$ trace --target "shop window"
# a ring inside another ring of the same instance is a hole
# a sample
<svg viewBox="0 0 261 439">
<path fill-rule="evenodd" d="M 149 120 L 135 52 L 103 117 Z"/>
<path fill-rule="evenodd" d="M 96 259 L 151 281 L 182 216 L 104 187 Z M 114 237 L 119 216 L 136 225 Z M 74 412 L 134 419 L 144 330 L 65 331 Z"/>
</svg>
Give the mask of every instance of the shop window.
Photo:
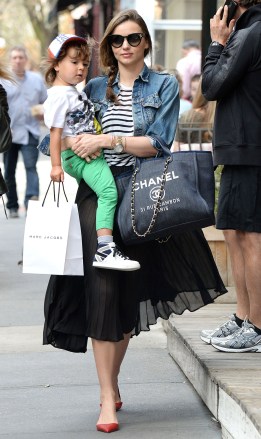
<svg viewBox="0 0 261 439">
<path fill-rule="evenodd" d="M 202 0 L 155 0 L 154 7 L 154 16 L 155 20 L 164 19 L 201 19 L 201 8 Z"/>
</svg>

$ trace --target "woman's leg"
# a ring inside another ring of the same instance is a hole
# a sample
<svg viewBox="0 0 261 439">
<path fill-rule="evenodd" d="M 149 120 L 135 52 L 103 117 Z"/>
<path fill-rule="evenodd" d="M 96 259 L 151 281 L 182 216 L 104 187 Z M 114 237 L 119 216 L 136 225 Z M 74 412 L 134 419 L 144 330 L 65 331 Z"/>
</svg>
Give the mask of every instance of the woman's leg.
<svg viewBox="0 0 261 439">
<path fill-rule="evenodd" d="M 116 349 L 117 342 L 111 342 L 96 340 L 92 339 L 93 350 L 100 387 L 100 396 L 102 404 L 100 415 L 97 424 L 104 424 L 117 423 L 115 404 L 114 377 L 114 368 L 116 353 Z"/>
<path fill-rule="evenodd" d="M 121 398 L 119 393 L 118 382 L 118 377 L 120 372 L 120 368 L 126 352 L 129 342 L 131 335 L 131 333 L 127 334 L 124 334 L 124 340 L 121 341 L 117 343 L 116 353 L 115 357 L 114 366 L 114 389 L 116 397 L 115 398 L 115 402 L 120 402 Z"/>
<path fill-rule="evenodd" d="M 125 355 L 128 344 L 130 338 L 130 334 L 127 335 L 125 335 L 124 340 L 117 342 L 113 342 L 101 341 L 92 339 L 93 348 L 96 365 L 97 373 L 100 385 L 101 395 L 100 394 L 102 406 L 100 414 L 97 424 L 107 424 L 117 422 L 115 405 L 115 401 L 119 401 L 118 388 L 118 376 L 121 364 Z"/>
</svg>

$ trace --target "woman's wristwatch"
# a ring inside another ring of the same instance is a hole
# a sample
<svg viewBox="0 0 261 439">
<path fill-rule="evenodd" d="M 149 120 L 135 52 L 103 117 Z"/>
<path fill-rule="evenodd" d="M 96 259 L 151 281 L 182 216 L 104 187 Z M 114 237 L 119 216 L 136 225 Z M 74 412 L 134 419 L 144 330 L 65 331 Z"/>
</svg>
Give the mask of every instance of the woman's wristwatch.
<svg viewBox="0 0 261 439">
<path fill-rule="evenodd" d="M 124 148 L 123 141 L 123 137 L 121 136 L 112 136 L 111 146 L 114 153 L 119 154 L 123 152 Z"/>
<path fill-rule="evenodd" d="M 224 45 L 220 43 L 217 41 L 212 41 L 210 45 L 211 46 L 218 46 L 224 48 Z"/>
</svg>

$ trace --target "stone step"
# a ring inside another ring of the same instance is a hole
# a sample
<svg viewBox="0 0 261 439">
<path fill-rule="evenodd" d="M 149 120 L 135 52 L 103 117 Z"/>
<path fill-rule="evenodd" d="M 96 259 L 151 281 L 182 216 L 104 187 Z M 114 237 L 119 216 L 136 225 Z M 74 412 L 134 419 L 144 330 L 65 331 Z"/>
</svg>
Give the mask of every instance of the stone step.
<svg viewBox="0 0 261 439">
<path fill-rule="evenodd" d="M 168 349 L 170 354 L 180 367 L 214 416 L 221 424 L 223 439 L 261 439 L 261 371 L 260 364 L 261 356 L 256 353 L 227 353 L 218 351 L 211 346 L 202 342 L 199 336 L 201 329 L 214 329 L 226 320 L 234 311 L 234 306 L 230 304 L 219 304 L 215 303 L 207 306 L 193 313 L 187 311 L 181 316 L 172 315 L 168 321 L 163 321 L 163 326 L 167 335 Z"/>
</svg>

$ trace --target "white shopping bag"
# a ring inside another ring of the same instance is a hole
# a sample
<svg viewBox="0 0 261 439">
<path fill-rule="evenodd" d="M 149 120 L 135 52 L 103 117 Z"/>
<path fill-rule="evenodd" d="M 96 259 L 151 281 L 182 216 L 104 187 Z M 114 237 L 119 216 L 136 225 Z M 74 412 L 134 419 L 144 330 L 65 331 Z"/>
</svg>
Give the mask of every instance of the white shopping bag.
<svg viewBox="0 0 261 439">
<path fill-rule="evenodd" d="M 23 258 L 23 273 L 47 274 L 66 275 L 83 275 L 82 239 L 79 218 L 78 209 L 76 204 L 66 203 L 58 208 L 56 204 L 42 206 L 42 202 L 29 200 L 24 235 Z"/>
</svg>

